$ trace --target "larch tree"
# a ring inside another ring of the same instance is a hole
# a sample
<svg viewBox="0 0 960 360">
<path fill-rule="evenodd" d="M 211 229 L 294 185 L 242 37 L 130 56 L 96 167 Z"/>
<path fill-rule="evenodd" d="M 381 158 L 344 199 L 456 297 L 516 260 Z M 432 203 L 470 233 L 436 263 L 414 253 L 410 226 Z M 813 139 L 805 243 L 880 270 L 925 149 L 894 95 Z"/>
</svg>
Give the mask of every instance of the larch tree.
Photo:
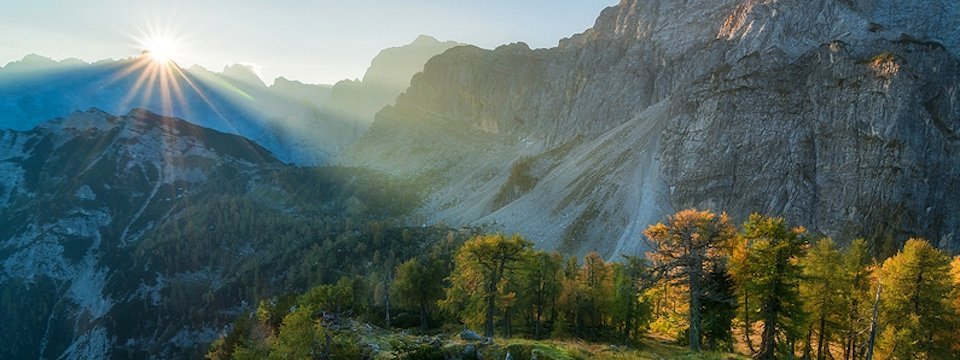
<svg viewBox="0 0 960 360">
<path fill-rule="evenodd" d="M 579 281 L 583 284 L 583 288 L 586 289 L 586 296 L 583 309 L 585 316 L 585 320 L 589 321 L 588 329 L 591 338 L 595 339 L 605 326 L 605 321 L 609 312 L 610 304 L 610 300 L 613 292 L 611 267 L 597 252 L 590 252 L 584 258 L 584 263 L 580 270 Z"/>
<path fill-rule="evenodd" d="M 704 280 L 708 264 L 721 256 L 721 250 L 734 236 L 736 231 L 728 216 L 724 213 L 718 215 L 710 211 L 700 211 L 693 208 L 679 212 L 669 217 L 667 223 L 659 223 L 646 228 L 645 235 L 657 246 L 652 256 L 657 265 L 673 278 L 685 280 L 688 288 L 689 310 L 689 345 L 691 350 L 697 352 L 701 351 L 701 337 L 702 319 L 701 300 L 705 294 Z"/>
<path fill-rule="evenodd" d="M 466 242 L 457 252 L 455 258 L 455 268 L 449 279 L 451 284 L 441 305 L 468 322 L 483 321 L 485 337 L 493 337 L 495 329 L 495 321 L 498 305 L 503 299 L 515 295 L 506 292 L 508 276 L 519 269 L 528 255 L 532 244 L 518 235 L 507 238 L 502 234 L 478 236 Z"/>
<path fill-rule="evenodd" d="M 432 259 L 423 259 L 413 258 L 398 266 L 391 290 L 398 305 L 410 309 L 414 309 L 418 311 L 420 319 L 420 330 L 427 330 L 429 323 L 430 313 L 438 300 L 442 299 L 444 292 L 444 279 L 446 275 Z"/>
<path fill-rule="evenodd" d="M 852 290 L 843 268 L 844 262 L 843 256 L 831 238 L 822 238 L 811 247 L 802 261 L 803 269 L 803 280 L 800 284 L 800 293 L 804 308 L 810 319 L 807 332 L 805 353 L 808 358 L 811 352 L 815 350 L 817 360 L 833 357 L 830 353 L 830 338 L 833 332 L 843 320 L 844 312 L 848 310 L 844 305 L 844 298 L 847 292 Z M 816 332 L 816 343 L 812 338 Z"/>
<path fill-rule="evenodd" d="M 924 239 L 909 239 L 900 252 L 883 263 L 880 280 L 883 288 L 881 315 L 883 329 L 878 339 L 878 353 L 888 359 L 948 359 L 956 355 L 951 351 L 956 335 L 956 314 L 953 310 L 954 283 L 950 271 L 951 259 L 943 252 L 935 248 Z"/>
<path fill-rule="evenodd" d="M 855 359 L 859 357 L 869 330 L 875 293 L 870 290 L 875 283 L 873 273 L 877 266 L 873 260 L 866 239 L 856 239 L 842 251 L 843 261 L 841 269 L 847 285 L 847 289 L 842 295 L 842 320 L 838 330 L 842 331 L 843 335 L 842 343 L 844 359 Z"/>
<path fill-rule="evenodd" d="M 803 324 L 804 316 L 799 291 L 802 268 L 800 260 L 804 255 L 807 243 L 806 229 L 800 228 L 789 228 L 783 218 L 771 217 L 756 214 L 752 214 L 744 225 L 731 261 L 731 271 L 739 287 L 750 295 L 751 302 L 746 313 L 757 313 L 759 320 L 763 322 L 760 345 L 753 358 L 766 360 L 777 358 L 778 353 L 792 356 L 794 343 L 800 336 L 800 329 Z M 785 340 L 778 347 L 778 337 Z"/>
<path fill-rule="evenodd" d="M 537 251 L 527 258 L 526 270 L 522 276 L 523 297 L 520 299 L 527 309 L 529 320 L 532 324 L 534 338 L 542 338 L 543 325 L 549 315 L 552 319 L 557 310 L 557 300 L 563 288 L 563 257 L 556 253 L 548 253 L 541 251 Z"/>
</svg>

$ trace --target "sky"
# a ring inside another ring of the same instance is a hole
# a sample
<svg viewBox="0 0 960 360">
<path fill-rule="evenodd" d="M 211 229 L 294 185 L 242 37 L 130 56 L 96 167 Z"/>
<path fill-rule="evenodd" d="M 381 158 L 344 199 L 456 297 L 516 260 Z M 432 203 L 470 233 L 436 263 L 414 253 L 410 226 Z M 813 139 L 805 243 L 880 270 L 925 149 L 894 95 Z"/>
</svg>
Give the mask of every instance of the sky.
<svg viewBox="0 0 960 360">
<path fill-rule="evenodd" d="M 590 28 L 603 8 L 617 4 L 617 0 L 487 0 L 470 2 L 431 0 L 274 0 L 191 0 L 142 1 L 130 0 L 30 0 L 5 3 L 0 14 L 0 66 L 34 53 L 58 60 L 74 57 L 90 62 L 110 58 L 116 59 L 139 55 L 146 38 L 166 38 L 176 49 L 175 62 L 185 67 L 194 64 L 218 71 L 226 65 L 239 63 L 253 66 L 269 85 L 278 76 L 310 83 L 332 84 L 339 80 L 361 78 L 371 59 L 382 49 L 407 44 L 423 33 L 444 41 L 456 41 L 488 48 L 519 41 L 525 42 L 533 48 L 553 47 L 562 39 Z"/>
</svg>

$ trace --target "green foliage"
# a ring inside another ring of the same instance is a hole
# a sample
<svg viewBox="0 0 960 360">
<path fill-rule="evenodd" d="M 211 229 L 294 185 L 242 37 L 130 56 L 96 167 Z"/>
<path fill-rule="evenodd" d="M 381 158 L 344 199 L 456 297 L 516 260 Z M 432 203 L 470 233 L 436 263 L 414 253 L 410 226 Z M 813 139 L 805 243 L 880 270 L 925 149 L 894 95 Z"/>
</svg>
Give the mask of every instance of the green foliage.
<svg viewBox="0 0 960 360">
<path fill-rule="evenodd" d="M 535 187 L 539 179 L 532 175 L 531 171 L 536 159 L 532 157 L 524 157 L 514 163 L 510 170 L 510 174 L 507 180 L 501 187 L 493 201 L 493 208 L 498 209 L 521 197 Z"/>
<path fill-rule="evenodd" d="M 614 289 L 611 312 L 614 325 L 622 333 L 621 340 L 624 345 L 639 342 L 642 332 L 652 318 L 652 309 L 644 294 L 645 290 L 653 285 L 652 272 L 646 260 L 636 256 L 626 255 L 624 263 L 615 263 L 613 267 Z"/>
<path fill-rule="evenodd" d="M 801 338 L 805 317 L 799 292 L 799 286 L 803 269 L 800 262 L 805 253 L 807 242 L 805 228 L 789 228 L 783 218 L 769 217 L 753 213 L 744 224 L 743 231 L 739 237 L 731 261 L 731 271 L 738 286 L 757 300 L 750 304 L 749 312 L 757 313 L 755 318 L 764 322 L 760 348 L 756 357 L 763 359 L 769 359 L 793 353 L 792 344 Z"/>
<path fill-rule="evenodd" d="M 562 282 L 563 274 L 563 258 L 557 253 L 549 253 L 541 251 L 535 251 L 528 256 L 523 267 L 525 271 L 521 273 L 520 282 L 521 291 L 518 300 L 518 308 L 530 314 L 526 317 L 532 324 L 532 333 L 535 338 L 542 338 L 546 331 L 547 319 L 557 312 L 557 300 L 563 288 Z"/>
<path fill-rule="evenodd" d="M 508 238 L 501 234 L 493 235 L 479 236 L 467 242 L 456 252 L 455 269 L 449 279 L 451 286 L 447 291 L 447 297 L 439 303 L 443 309 L 456 316 L 464 323 L 474 326 L 484 324 L 486 337 L 493 336 L 495 319 L 499 302 L 501 309 L 503 304 L 511 302 L 515 296 L 514 292 L 508 291 L 507 287 L 526 257 L 532 244 L 518 235 Z"/>
<path fill-rule="evenodd" d="M 754 214 L 744 223 L 742 232 L 735 234 L 727 216 L 691 210 L 672 216 L 669 223 L 651 226 L 645 234 L 659 245 L 649 259 L 626 255 L 621 262 L 606 262 L 598 253 L 564 259 L 559 253 L 531 250 L 532 244 L 519 236 L 481 235 L 462 243 L 452 231 L 418 251 L 375 253 L 374 262 L 382 265 L 366 276 L 344 275 L 335 282 L 315 286 L 299 296 L 279 296 L 259 302 L 256 312 L 239 317 L 228 334 L 211 345 L 207 358 L 301 358 L 337 354 L 350 358 L 369 356 L 378 347 L 391 358 L 434 359 L 462 356 L 462 349 L 452 345 L 438 346 L 435 340 L 416 342 L 397 336 L 360 349 L 359 343 L 370 344 L 369 335 L 358 336 L 357 326 L 345 330 L 338 325 L 345 316 L 363 317 L 378 312 L 390 298 L 401 320 L 413 324 L 412 313 L 421 314 L 421 330 L 445 321 L 444 331 L 458 331 L 464 325 L 484 329 L 489 336 L 498 326 L 506 344 L 479 350 L 484 356 L 503 357 L 508 350 L 514 359 L 631 358 L 728 358 L 724 354 L 661 348 L 643 336 L 648 330 L 663 335 L 683 335 L 678 344 L 694 339 L 710 351 L 731 351 L 737 344 L 733 322 L 739 311 L 746 329 L 761 322 L 760 346 L 753 357 L 763 359 L 799 356 L 823 358 L 863 358 L 867 344 L 866 330 L 870 325 L 876 276 L 883 285 L 878 358 L 949 358 L 960 349 L 960 299 L 960 258 L 954 261 L 922 240 L 912 240 L 877 272 L 865 240 L 856 240 L 843 250 L 827 237 L 810 244 L 805 228 L 790 228 L 784 219 Z M 509 339 L 516 335 L 527 337 L 619 342 L 628 347 L 599 348 L 565 343 Z M 417 229 L 405 229 L 395 235 L 402 244 L 416 243 Z M 751 337 L 745 333 L 749 348 L 754 349 Z M 639 351 L 625 350 L 633 346 L 645 347 Z M 433 315 L 435 305 L 443 312 Z M 693 336 L 693 323 L 699 324 Z"/>
<path fill-rule="evenodd" d="M 951 275 L 950 258 L 941 251 L 936 249 L 923 239 L 910 239 L 897 255 L 886 260 L 883 264 L 880 281 L 882 286 L 883 296 L 881 318 L 884 328 L 878 341 L 878 353 L 889 359 L 945 359 L 955 355 L 951 347 L 956 345 L 958 326 L 957 312 L 952 305 L 955 284 Z"/>
<path fill-rule="evenodd" d="M 810 249 L 802 262 L 804 280 L 800 285 L 800 294 L 804 304 L 804 308 L 811 320 L 811 332 L 816 332 L 821 340 L 816 349 L 818 356 L 829 349 L 825 349 L 821 341 L 829 336 L 827 330 L 837 327 L 842 309 L 842 287 L 846 285 L 842 268 L 843 263 L 842 255 L 831 238 L 823 238 L 816 242 Z"/>
<path fill-rule="evenodd" d="M 313 319 L 313 308 L 309 306 L 301 306 L 284 317 L 282 325 L 279 329 L 279 334 L 273 342 L 270 354 L 270 359 L 294 359 L 315 358 L 323 352 L 322 344 L 326 334 L 321 325 Z"/>
<path fill-rule="evenodd" d="M 359 305 L 354 300 L 354 284 L 351 278 L 346 276 L 339 279 L 336 284 L 316 286 L 300 296 L 298 300 L 299 306 L 307 308 L 323 309 L 339 314 L 348 309 L 352 309 L 355 305 Z"/>
<path fill-rule="evenodd" d="M 447 275 L 443 270 L 439 261 L 429 258 L 421 260 L 414 258 L 403 263 L 397 267 L 395 276 L 392 286 L 393 297 L 399 306 L 419 312 L 421 330 L 426 330 L 428 326 L 429 316 L 436 304 L 444 295 L 444 279 Z"/>
<path fill-rule="evenodd" d="M 705 277 L 705 290 L 701 300 L 702 324 L 702 342 L 706 350 L 728 352 L 733 351 L 733 340 L 732 323 L 736 316 L 737 304 L 737 298 L 735 292 L 735 283 L 723 263 L 717 262 L 711 265 Z"/>
<path fill-rule="evenodd" d="M 660 223 L 651 226 L 644 231 L 645 236 L 656 244 L 656 250 L 653 256 L 662 272 L 675 279 L 685 279 L 689 300 L 688 337 L 691 350 L 700 352 L 702 335 L 702 308 L 700 301 L 704 298 L 707 284 L 705 278 L 707 266 L 722 260 L 725 250 L 736 231 L 725 212 L 718 215 L 710 211 L 699 211 L 695 209 L 687 209 L 669 217 L 668 224 Z"/>
</svg>

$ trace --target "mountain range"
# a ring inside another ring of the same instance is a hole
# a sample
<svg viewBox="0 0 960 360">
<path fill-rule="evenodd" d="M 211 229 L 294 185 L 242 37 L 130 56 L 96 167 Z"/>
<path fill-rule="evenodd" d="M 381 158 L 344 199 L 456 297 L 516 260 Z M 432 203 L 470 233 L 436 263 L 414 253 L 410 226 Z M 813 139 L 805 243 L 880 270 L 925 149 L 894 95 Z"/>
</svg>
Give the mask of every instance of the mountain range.
<svg viewBox="0 0 960 360">
<path fill-rule="evenodd" d="M 595 250 L 607 259 L 648 250 L 642 231 L 677 210 L 694 207 L 726 211 L 739 220 L 754 212 L 783 216 L 793 223 L 844 242 L 863 236 L 877 256 L 892 251 L 910 237 L 923 236 L 947 251 L 960 252 L 960 68 L 959 5 L 949 1 L 781 0 L 721 0 L 699 1 L 626 0 L 601 12 L 594 27 L 543 50 L 516 43 L 488 49 L 423 37 L 406 46 L 382 51 L 362 79 L 322 87 L 279 78 L 269 87 L 249 68 L 238 64 L 216 73 L 199 67 L 155 69 L 142 57 L 94 63 L 29 56 L 0 70 L 0 126 L 0 191 L 0 307 L 0 333 L 17 335 L 0 341 L 0 357 L 174 357 L 197 353 L 256 298 L 302 288 L 313 281 L 310 265 L 349 250 L 360 260 L 371 250 L 354 245 L 355 239 L 381 239 L 376 231 L 425 231 L 430 223 L 520 233 L 542 248 L 580 255 Z"/>
<path fill-rule="evenodd" d="M 213 72 L 198 66 L 183 68 L 174 63 L 157 64 L 145 53 L 140 56 L 121 60 L 105 60 L 90 64 L 72 58 L 59 62 L 37 55 L 29 55 L 0 69 L 0 127 L 27 130 L 46 120 L 94 107 L 115 114 L 123 114 L 137 107 L 170 116 L 187 119 L 201 126 L 247 137 L 264 146 L 284 162 L 308 165 L 324 164 L 368 127 L 376 110 L 390 103 L 406 87 L 404 82 L 421 69 L 426 59 L 458 44 L 453 42 L 442 43 L 426 35 L 407 45 L 385 50 L 374 59 L 363 81 L 345 81 L 331 86 L 309 85 L 279 77 L 268 87 L 249 66 L 237 64 L 225 67 L 222 72 Z"/>
</svg>

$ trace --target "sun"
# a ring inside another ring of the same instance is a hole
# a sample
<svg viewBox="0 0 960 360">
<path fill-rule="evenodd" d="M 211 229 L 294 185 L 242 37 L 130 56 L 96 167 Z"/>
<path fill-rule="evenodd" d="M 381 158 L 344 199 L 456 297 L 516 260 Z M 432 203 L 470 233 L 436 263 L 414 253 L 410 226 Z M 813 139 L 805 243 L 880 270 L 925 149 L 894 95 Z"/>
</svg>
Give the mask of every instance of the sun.
<svg viewBox="0 0 960 360">
<path fill-rule="evenodd" d="M 179 55 L 179 44 L 170 37 L 158 36 L 160 37 L 149 37 L 144 39 L 140 42 L 145 54 L 155 63 L 164 64 L 174 62 Z"/>
</svg>

